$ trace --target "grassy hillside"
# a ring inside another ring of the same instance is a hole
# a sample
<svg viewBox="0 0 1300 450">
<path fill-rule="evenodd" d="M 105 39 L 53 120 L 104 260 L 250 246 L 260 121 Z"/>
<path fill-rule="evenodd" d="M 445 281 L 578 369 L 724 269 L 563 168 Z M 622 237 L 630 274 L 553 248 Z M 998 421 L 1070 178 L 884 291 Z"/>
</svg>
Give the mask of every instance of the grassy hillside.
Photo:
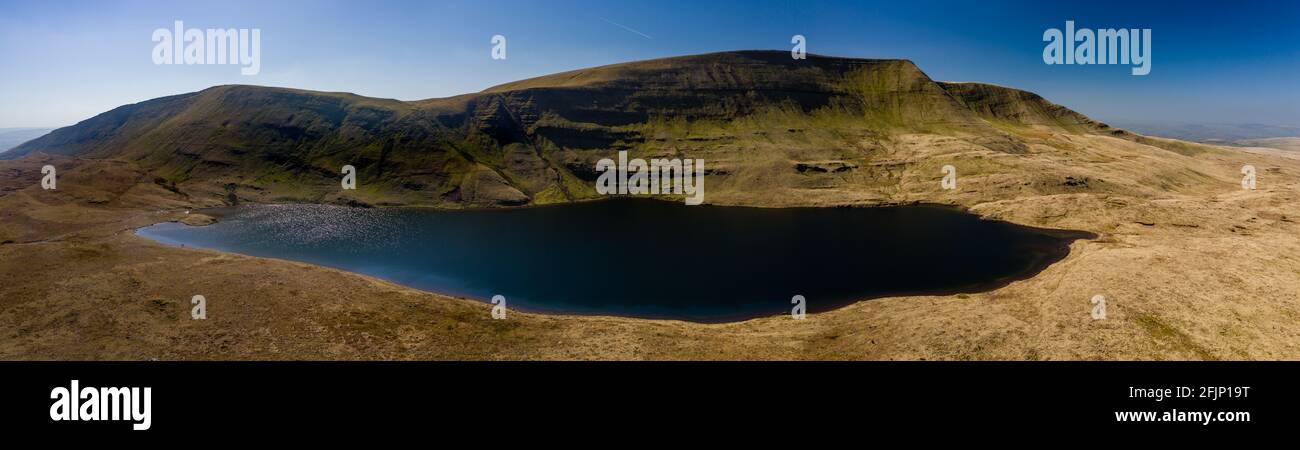
<svg viewBox="0 0 1300 450">
<path fill-rule="evenodd" d="M 124 160 L 139 164 L 166 187 L 208 204 L 253 201 L 442 206 L 503 206 L 573 201 L 594 197 L 595 162 L 624 149 L 636 156 L 703 158 L 708 162 L 708 202 L 744 203 L 762 195 L 779 203 L 814 202 L 907 201 L 942 165 L 965 161 L 964 174 L 976 175 L 1009 163 L 996 155 L 1042 155 L 1069 159 L 1078 145 L 1061 136 L 1091 135 L 1115 137 L 1192 156 L 1211 147 L 1146 138 L 1110 128 L 1028 92 L 984 84 L 934 82 L 910 61 L 836 58 L 811 55 L 805 60 L 792 60 L 786 52 L 750 51 L 687 56 L 603 66 L 508 83 L 475 94 L 410 102 L 333 93 L 249 86 L 225 86 L 123 106 L 28 143 L 4 156 L 15 158 L 34 153 Z M 1075 183 L 1076 174 L 1059 165 L 1034 166 L 1028 189 L 1038 193 L 1099 188 L 1129 193 L 1141 187 Z M 1174 173 L 1183 161 L 1166 161 L 1169 186 L 1192 183 L 1199 173 Z M 338 184 L 344 164 L 358 168 L 358 191 L 342 191 Z"/>
</svg>

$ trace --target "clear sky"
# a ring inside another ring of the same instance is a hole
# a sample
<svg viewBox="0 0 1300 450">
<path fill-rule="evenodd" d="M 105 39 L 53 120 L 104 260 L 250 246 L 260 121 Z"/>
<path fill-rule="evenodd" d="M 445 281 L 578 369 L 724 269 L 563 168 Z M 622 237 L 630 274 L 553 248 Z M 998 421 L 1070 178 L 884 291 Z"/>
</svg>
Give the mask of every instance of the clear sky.
<svg viewBox="0 0 1300 450">
<path fill-rule="evenodd" d="M 806 35 L 810 53 L 840 56 L 911 59 L 936 80 L 989 82 L 1029 90 L 1101 120 L 1143 120 L 1300 125 L 1300 1 L 1171 2 L 1107 1 L 1050 2 L 951 1 L 829 2 L 781 0 L 438 1 L 326 0 L 124 1 L 0 0 L 0 127 L 66 126 L 124 104 L 226 84 L 281 86 L 411 100 L 474 92 L 499 83 L 577 68 L 658 57 L 742 49 L 789 49 L 792 34 Z M 1063 28 L 1066 19 L 1088 28 L 1151 28 L 1154 61 L 1149 76 L 1131 76 L 1127 66 L 1044 65 L 1042 34 L 1048 28 Z M 261 73 L 242 76 L 237 66 L 195 65 L 154 65 L 152 31 L 171 27 L 175 19 L 195 28 L 260 28 L 262 35 Z M 491 36 L 507 36 L 507 60 L 491 60 Z"/>
</svg>

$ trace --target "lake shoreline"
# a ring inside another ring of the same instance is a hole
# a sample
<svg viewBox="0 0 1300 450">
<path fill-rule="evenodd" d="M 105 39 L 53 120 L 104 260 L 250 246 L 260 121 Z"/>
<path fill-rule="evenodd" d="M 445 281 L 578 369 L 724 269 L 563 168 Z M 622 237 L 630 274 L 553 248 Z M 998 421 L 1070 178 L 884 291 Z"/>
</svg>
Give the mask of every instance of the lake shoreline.
<svg viewBox="0 0 1300 450">
<path fill-rule="evenodd" d="M 879 210 L 883 208 L 917 208 L 942 210 L 977 216 L 980 222 L 993 222 L 1025 232 L 1054 237 L 1061 240 L 1050 248 L 1035 248 L 1040 254 L 1025 270 L 981 282 L 948 288 L 900 290 L 842 299 L 810 302 L 808 308 L 810 314 L 829 312 L 862 302 L 884 298 L 925 296 L 936 297 L 981 293 L 999 289 L 1015 282 L 1032 278 L 1056 263 L 1069 257 L 1074 241 L 1096 239 L 1098 235 L 1085 231 L 1040 228 L 979 216 L 963 208 L 940 204 L 920 203 L 907 205 L 882 206 L 772 208 L 757 208 L 741 206 L 682 206 L 689 209 L 705 208 L 802 211 L 819 211 L 845 209 Z M 673 320 L 704 324 L 719 324 L 740 322 L 790 314 L 787 308 L 785 312 L 716 314 L 705 317 L 671 314 L 645 313 L 623 313 L 604 311 L 584 311 L 526 303 L 522 304 L 510 303 L 509 310 L 553 316 L 612 317 L 652 320 Z M 237 250 L 196 246 L 176 241 L 166 241 L 140 232 L 152 226 L 137 228 L 133 234 L 156 243 L 185 248 L 203 248 L 215 251 L 314 265 L 374 278 L 424 292 L 486 303 L 491 296 L 443 288 L 434 288 L 380 273 L 356 270 L 345 265 L 336 265 L 285 257 L 245 253 Z M 244 208 L 312 207 L 335 208 L 348 210 L 433 211 L 439 214 L 474 214 L 515 211 L 521 208 L 492 208 L 484 210 L 448 209 L 431 209 L 423 207 L 386 206 L 381 208 L 359 208 L 354 206 L 294 203 L 278 204 L 252 203 L 245 205 L 200 209 L 195 212 L 213 216 L 221 220 L 237 214 Z M 647 201 L 662 202 L 656 199 L 611 198 L 606 201 Z M 575 203 L 563 203 L 549 206 L 571 206 Z"/>
</svg>

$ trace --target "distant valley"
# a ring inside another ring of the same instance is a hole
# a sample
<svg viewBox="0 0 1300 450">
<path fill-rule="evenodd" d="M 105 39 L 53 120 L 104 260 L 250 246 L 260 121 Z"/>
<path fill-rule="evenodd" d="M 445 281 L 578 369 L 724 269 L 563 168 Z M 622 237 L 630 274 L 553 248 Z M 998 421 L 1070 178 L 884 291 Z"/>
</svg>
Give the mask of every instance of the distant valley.
<svg viewBox="0 0 1300 450">
<path fill-rule="evenodd" d="M 53 130 L 52 128 L 0 128 L 0 153 L 3 153 L 21 144 L 46 134 Z"/>
<path fill-rule="evenodd" d="M 1115 125 L 1143 134 L 1191 141 L 1211 143 L 1234 143 L 1252 140 L 1287 137 L 1300 138 L 1300 127 L 1275 125 L 1244 123 L 1204 123 L 1148 121 L 1124 121 L 1115 121 Z"/>
<path fill-rule="evenodd" d="M 1276 137 L 1274 138 L 1246 139 L 1231 142 L 1232 145 L 1250 147 L 1263 147 L 1289 151 L 1300 152 L 1300 137 Z"/>
</svg>

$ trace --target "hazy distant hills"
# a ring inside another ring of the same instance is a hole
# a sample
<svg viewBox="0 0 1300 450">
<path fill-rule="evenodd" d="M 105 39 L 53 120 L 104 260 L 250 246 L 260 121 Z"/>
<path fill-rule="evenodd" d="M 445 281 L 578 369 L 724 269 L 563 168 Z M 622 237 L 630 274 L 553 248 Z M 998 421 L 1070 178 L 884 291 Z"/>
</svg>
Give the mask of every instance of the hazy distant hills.
<svg viewBox="0 0 1300 450">
<path fill-rule="evenodd" d="M 1231 142 L 1232 145 L 1254 147 L 1264 147 L 1282 150 L 1300 152 L 1300 137 L 1278 137 L 1274 138 L 1246 139 Z"/>
<path fill-rule="evenodd" d="M 1125 128 L 1142 134 L 1215 144 L 1223 144 L 1236 146 L 1263 147 L 1292 151 L 1300 151 L 1300 127 L 1259 124 L 1191 123 L 1181 122 L 1132 122 L 1124 121 L 1116 124 Z"/>
<path fill-rule="evenodd" d="M 0 153 L 5 152 L 23 143 L 41 136 L 53 130 L 50 128 L 0 128 Z"/>
<path fill-rule="evenodd" d="M 623 149 L 641 157 L 703 158 L 709 161 L 709 176 L 728 180 L 710 192 L 754 195 L 765 187 L 807 197 L 847 184 L 881 196 L 882 186 L 896 186 L 904 170 L 938 170 L 928 158 L 942 153 L 978 151 L 1009 155 L 1056 151 L 1063 157 L 1076 146 L 1052 135 L 1095 134 L 1156 146 L 1181 155 L 1203 151 L 1183 143 L 1151 139 L 1111 128 L 1029 92 L 987 84 L 934 82 L 910 61 L 839 58 L 808 55 L 808 60 L 793 60 L 786 51 L 744 51 L 677 57 L 577 70 L 505 84 L 475 94 L 408 102 L 337 93 L 232 85 L 126 105 L 26 143 L 3 157 L 14 158 L 37 152 L 134 161 L 157 176 L 159 183 L 182 191 L 256 200 L 386 204 L 501 205 L 553 203 L 593 197 L 594 162 Z M 1077 188 L 1077 184 L 1062 184 L 1062 168 L 1028 169 L 1046 180 L 1028 187 L 1043 193 Z M 358 168 L 360 189 L 341 193 L 337 184 L 343 164 Z"/>
<path fill-rule="evenodd" d="M 1199 123 L 1179 122 L 1137 121 L 1115 121 L 1114 124 L 1135 132 L 1148 135 L 1201 142 L 1228 143 L 1242 140 L 1287 137 L 1300 137 L 1300 127 L 1259 124 Z"/>
</svg>

